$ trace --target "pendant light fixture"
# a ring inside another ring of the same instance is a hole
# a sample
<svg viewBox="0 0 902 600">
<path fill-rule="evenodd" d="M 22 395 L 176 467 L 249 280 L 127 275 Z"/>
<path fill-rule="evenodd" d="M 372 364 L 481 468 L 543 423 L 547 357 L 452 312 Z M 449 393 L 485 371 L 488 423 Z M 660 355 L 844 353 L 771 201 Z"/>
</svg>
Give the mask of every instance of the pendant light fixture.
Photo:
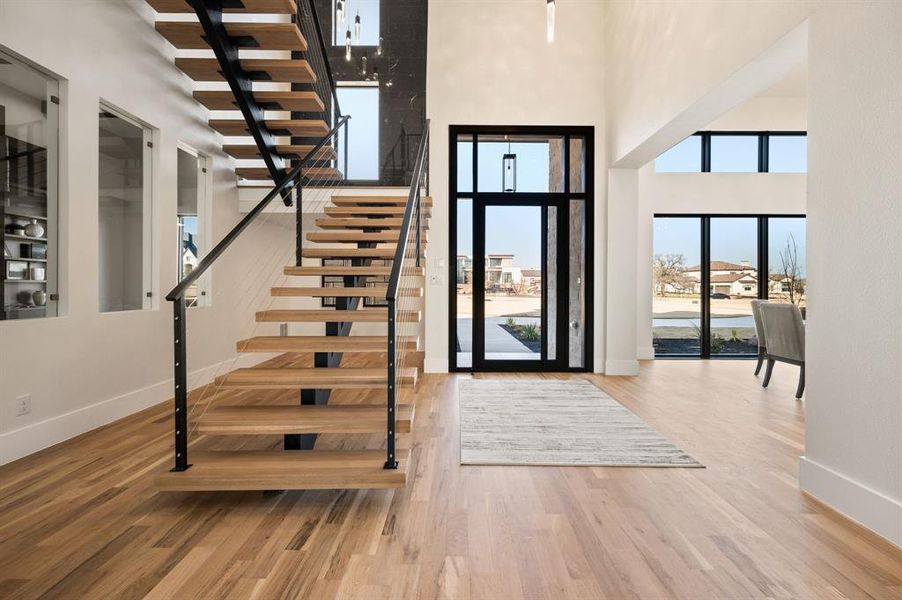
<svg viewBox="0 0 902 600">
<path fill-rule="evenodd" d="M 546 11 L 547 15 L 546 32 L 547 43 L 553 43 L 555 34 L 555 0 L 546 0 Z"/>
<path fill-rule="evenodd" d="M 367 71 L 367 58 L 365 55 L 361 57 L 361 76 L 365 77 L 366 79 Z"/>
<path fill-rule="evenodd" d="M 383 38 L 384 37 L 380 36 L 378 42 L 378 44 L 376 50 L 376 55 L 378 56 L 382 56 L 383 54 Z"/>
<path fill-rule="evenodd" d="M 373 71 L 372 76 L 373 80 L 378 82 L 379 80 L 379 70 L 377 65 L 373 66 Z"/>
<path fill-rule="evenodd" d="M 350 62 L 352 58 L 351 46 L 352 46 L 351 42 L 352 38 L 351 37 L 351 32 L 349 28 L 346 32 L 345 41 L 345 57 L 346 61 Z"/>
<path fill-rule="evenodd" d="M 511 152 L 511 145 L 508 137 L 508 152 L 503 155 L 502 164 L 503 171 L 502 176 L 502 190 L 505 192 L 516 192 L 517 167 L 516 166 L 516 154 Z"/>
<path fill-rule="evenodd" d="M 358 10 L 354 20 L 355 36 L 355 41 L 358 45 L 360 43 L 361 29 L 361 19 L 359 14 L 359 10 Z"/>
<path fill-rule="evenodd" d="M 339 26 L 344 24 L 345 13 L 344 8 L 344 4 L 343 0 L 336 0 L 336 22 Z"/>
</svg>

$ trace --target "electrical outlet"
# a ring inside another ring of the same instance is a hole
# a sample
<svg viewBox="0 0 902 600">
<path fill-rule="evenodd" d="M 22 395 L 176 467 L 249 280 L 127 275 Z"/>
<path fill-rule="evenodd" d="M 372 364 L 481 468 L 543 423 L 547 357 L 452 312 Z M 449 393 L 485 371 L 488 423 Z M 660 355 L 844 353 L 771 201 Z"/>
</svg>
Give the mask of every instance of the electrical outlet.
<svg viewBox="0 0 902 600">
<path fill-rule="evenodd" d="M 16 398 L 15 405 L 15 416 L 20 417 L 29 414 L 31 410 L 31 395 L 25 395 L 20 397 Z"/>
</svg>

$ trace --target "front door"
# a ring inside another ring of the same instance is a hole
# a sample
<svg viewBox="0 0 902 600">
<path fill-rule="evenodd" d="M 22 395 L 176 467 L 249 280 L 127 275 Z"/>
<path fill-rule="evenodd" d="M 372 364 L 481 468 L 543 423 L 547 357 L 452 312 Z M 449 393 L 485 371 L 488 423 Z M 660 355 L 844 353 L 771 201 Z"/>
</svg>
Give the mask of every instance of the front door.
<svg viewBox="0 0 902 600">
<path fill-rule="evenodd" d="M 586 223 L 590 223 L 591 197 L 586 178 L 589 151 L 585 128 L 579 128 L 579 136 L 569 130 L 515 133 L 511 128 L 496 132 L 481 128 L 455 135 L 452 127 L 453 151 L 452 169 L 465 169 L 473 184 L 452 170 L 453 205 L 451 225 L 452 253 L 457 259 L 451 270 L 452 369 L 480 371 L 554 371 L 585 370 L 590 364 L 590 341 L 585 334 L 591 327 L 591 289 L 588 279 L 590 254 Z"/>
</svg>

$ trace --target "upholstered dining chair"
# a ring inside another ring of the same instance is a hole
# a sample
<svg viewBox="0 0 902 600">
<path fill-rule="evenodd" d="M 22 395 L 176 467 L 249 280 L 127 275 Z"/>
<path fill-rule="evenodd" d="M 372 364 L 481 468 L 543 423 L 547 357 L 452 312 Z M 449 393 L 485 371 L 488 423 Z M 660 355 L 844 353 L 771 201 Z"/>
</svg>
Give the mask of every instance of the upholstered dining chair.
<svg viewBox="0 0 902 600">
<path fill-rule="evenodd" d="M 765 334 L 760 309 L 761 305 L 768 302 L 767 300 L 751 300 L 751 307 L 756 331 L 757 345 L 757 362 L 754 374 L 756 376 L 759 374 L 766 356 Z"/>
<path fill-rule="evenodd" d="M 774 365 L 776 361 L 792 364 L 800 367 L 800 374 L 795 398 L 801 398 L 804 390 L 805 382 L 805 332 L 800 309 L 792 304 L 769 302 L 759 305 L 765 336 L 766 355 L 767 365 L 763 383 L 763 387 L 767 387 L 771 378 Z"/>
</svg>

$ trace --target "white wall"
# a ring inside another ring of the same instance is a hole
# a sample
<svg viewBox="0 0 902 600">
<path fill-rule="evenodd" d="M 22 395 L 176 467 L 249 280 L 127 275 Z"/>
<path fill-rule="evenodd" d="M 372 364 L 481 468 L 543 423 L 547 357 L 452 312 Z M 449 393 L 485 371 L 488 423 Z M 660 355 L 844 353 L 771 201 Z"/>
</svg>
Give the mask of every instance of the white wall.
<svg viewBox="0 0 902 600">
<path fill-rule="evenodd" d="M 800 482 L 803 489 L 902 546 L 902 289 L 897 281 L 885 287 L 873 285 L 888 273 L 896 274 L 902 250 L 902 112 L 899 101 L 902 96 L 902 7 L 900 3 L 863 2 L 829 5 L 811 17 L 809 57 L 809 127 L 808 270 L 810 279 L 807 338 L 806 453 L 801 465 Z"/>
<path fill-rule="evenodd" d="M 0 44 L 64 79 L 61 98 L 60 246 L 61 317 L 50 319 L 0 322 L 0 464 L 171 397 L 171 307 L 160 298 L 175 284 L 177 259 L 176 196 L 177 142 L 182 142 L 213 157 L 213 239 L 220 239 L 239 218 L 236 186 L 229 159 L 219 151 L 220 138 L 206 127 L 207 112 L 190 98 L 191 82 L 173 66 L 173 48 L 153 30 L 153 10 L 143 1 L 4 0 L 0 5 Z M 154 126 L 154 217 L 156 221 L 153 310 L 98 314 L 98 107 L 101 99 Z M 277 215 L 268 215 L 244 234 L 213 270 L 213 306 L 189 311 L 189 368 L 197 381 L 210 377 L 234 356 L 234 342 L 251 333 L 253 310 L 266 306 L 270 279 L 294 255 L 293 221 Z M 13 417 L 16 397 L 31 394 L 31 414 Z"/>
<path fill-rule="evenodd" d="M 603 286 L 605 234 L 601 227 L 605 214 L 604 191 L 606 183 L 604 142 L 603 49 L 599 26 L 603 19 L 603 3 L 558 0 L 556 40 L 549 46 L 545 41 L 545 3 L 510 0 L 475 2 L 468 0 L 430 0 L 427 75 L 427 116 L 431 119 L 430 176 L 434 205 L 427 271 L 426 319 L 429 324 L 426 342 L 426 369 L 437 373 L 448 369 L 448 159 L 448 126 L 454 124 L 479 125 L 580 125 L 596 127 L 595 248 L 595 318 L 594 346 L 595 366 L 600 369 L 604 359 L 603 327 L 604 303 Z"/>
</svg>

